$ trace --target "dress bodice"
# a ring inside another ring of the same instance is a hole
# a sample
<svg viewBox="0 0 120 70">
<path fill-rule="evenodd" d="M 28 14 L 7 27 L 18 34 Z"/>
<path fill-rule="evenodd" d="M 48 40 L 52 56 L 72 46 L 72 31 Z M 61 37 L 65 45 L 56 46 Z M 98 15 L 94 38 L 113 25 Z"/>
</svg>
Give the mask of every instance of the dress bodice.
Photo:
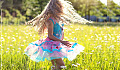
<svg viewBox="0 0 120 70">
<path fill-rule="evenodd" d="M 62 28 L 59 24 L 60 23 L 54 22 L 52 18 L 48 18 L 51 20 L 52 20 L 54 26 L 53 27 L 53 35 L 59 39 L 63 38 L 62 37 L 63 29 L 64 24 L 62 24 Z"/>
</svg>

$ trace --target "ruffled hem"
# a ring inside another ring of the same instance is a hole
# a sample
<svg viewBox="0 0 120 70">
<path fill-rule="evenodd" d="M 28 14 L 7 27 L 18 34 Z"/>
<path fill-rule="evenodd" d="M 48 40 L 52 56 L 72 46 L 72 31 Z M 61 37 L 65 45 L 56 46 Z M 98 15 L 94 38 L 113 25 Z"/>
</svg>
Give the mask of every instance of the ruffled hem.
<svg viewBox="0 0 120 70">
<path fill-rule="evenodd" d="M 79 43 L 75 43 L 71 42 L 72 46 L 73 47 L 68 47 L 64 45 L 58 41 L 54 41 L 49 39 L 48 37 L 46 40 L 38 40 L 34 42 L 30 43 L 29 44 L 25 50 L 24 49 L 25 53 L 23 53 L 30 57 L 30 59 L 37 62 L 42 61 L 44 61 L 46 57 L 47 60 L 51 60 L 61 58 L 68 58 L 69 61 L 70 59 L 70 61 L 74 59 L 75 59 L 75 58 L 78 54 L 84 50 L 84 47 L 83 46 L 78 44 Z"/>
</svg>

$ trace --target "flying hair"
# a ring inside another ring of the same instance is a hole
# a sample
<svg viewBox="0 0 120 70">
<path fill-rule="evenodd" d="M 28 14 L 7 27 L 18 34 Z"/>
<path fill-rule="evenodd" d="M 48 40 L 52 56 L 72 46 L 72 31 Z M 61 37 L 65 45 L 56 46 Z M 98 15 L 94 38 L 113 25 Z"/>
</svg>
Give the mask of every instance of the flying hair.
<svg viewBox="0 0 120 70">
<path fill-rule="evenodd" d="M 58 20 L 65 24 L 75 23 L 75 22 L 83 24 L 86 24 L 87 22 L 91 23 L 91 22 L 81 17 L 76 11 L 73 7 L 71 2 L 70 2 L 66 0 L 50 0 L 47 5 L 46 5 L 44 9 L 41 13 L 42 14 L 40 14 L 31 20 L 26 23 L 27 24 L 32 24 L 34 28 L 34 26 L 38 27 L 36 28 L 38 32 L 38 35 L 42 36 L 44 34 L 45 30 L 47 27 L 46 23 L 50 17 L 52 17 L 56 19 L 60 19 Z"/>
</svg>

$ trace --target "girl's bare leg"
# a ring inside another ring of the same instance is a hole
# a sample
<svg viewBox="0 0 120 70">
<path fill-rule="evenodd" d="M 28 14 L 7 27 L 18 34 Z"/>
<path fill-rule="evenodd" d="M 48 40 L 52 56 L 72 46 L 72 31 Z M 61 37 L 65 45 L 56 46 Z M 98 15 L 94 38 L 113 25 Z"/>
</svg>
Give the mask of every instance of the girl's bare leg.
<svg viewBox="0 0 120 70">
<path fill-rule="evenodd" d="M 61 70 L 62 69 L 61 66 L 65 66 L 64 62 L 63 62 L 62 58 L 58 58 L 60 59 L 56 59 L 57 68 Z"/>
<path fill-rule="evenodd" d="M 56 66 L 51 68 L 53 69 L 51 70 L 53 70 L 57 69 L 56 65 L 54 64 L 56 64 L 56 60 L 54 59 L 52 60 L 51 61 L 53 66 Z"/>
<path fill-rule="evenodd" d="M 65 66 L 64 62 L 63 61 L 61 57 L 60 59 L 56 59 L 52 60 L 51 61 L 53 65 L 54 66 L 56 67 L 52 70 L 58 69 L 56 70 L 60 70 L 63 69 L 59 66 Z M 55 64 L 56 64 L 56 65 L 55 66 Z"/>
</svg>

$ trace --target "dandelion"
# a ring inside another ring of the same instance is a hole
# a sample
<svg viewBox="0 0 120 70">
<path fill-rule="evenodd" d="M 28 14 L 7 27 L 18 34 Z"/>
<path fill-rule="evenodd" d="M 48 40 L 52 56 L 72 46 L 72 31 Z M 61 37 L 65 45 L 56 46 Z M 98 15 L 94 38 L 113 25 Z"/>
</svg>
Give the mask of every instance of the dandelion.
<svg viewBox="0 0 120 70">
<path fill-rule="evenodd" d="M 55 66 L 51 66 L 51 69 L 55 68 Z"/>
<path fill-rule="evenodd" d="M 102 40 L 102 37 L 99 37 L 99 40 Z"/>
<path fill-rule="evenodd" d="M 107 60 L 106 57 L 105 60 Z"/>
<path fill-rule="evenodd" d="M 10 39 L 10 36 L 8 36 L 8 39 Z"/>
<path fill-rule="evenodd" d="M 18 54 L 20 51 L 17 51 Z"/>
<path fill-rule="evenodd" d="M 12 46 L 14 45 L 9 45 Z"/>
<path fill-rule="evenodd" d="M 93 36 L 90 37 L 93 38 Z"/>
<path fill-rule="evenodd" d="M 78 39 L 74 37 L 74 40 L 76 40 Z"/>
<path fill-rule="evenodd" d="M 94 50 L 91 51 L 94 52 Z"/>
<path fill-rule="evenodd" d="M 78 62 L 77 65 L 80 65 Z"/>
<path fill-rule="evenodd" d="M 98 39 L 98 35 L 96 34 L 95 35 Z"/>
<path fill-rule="evenodd" d="M 71 35 L 71 33 L 68 34 Z"/>
<path fill-rule="evenodd" d="M 80 29 L 78 28 L 76 29 L 75 30 L 75 31 Z"/>
<path fill-rule="evenodd" d="M 20 45 L 23 46 L 25 45 Z"/>
<path fill-rule="evenodd" d="M 97 48 L 101 48 L 103 46 L 99 45 L 98 44 Z"/>
<path fill-rule="evenodd" d="M 71 65 L 77 67 L 77 65 L 73 64 Z"/>
<path fill-rule="evenodd" d="M 84 36 L 87 37 L 87 35 Z"/>
<path fill-rule="evenodd" d="M 2 40 L 0 41 L 5 41 L 5 40 L 2 36 L 1 38 Z"/>
<path fill-rule="evenodd" d="M 71 32 L 74 33 L 76 32 Z"/>
<path fill-rule="evenodd" d="M 93 53 L 88 53 L 91 54 Z"/>
<path fill-rule="evenodd" d="M 15 37 L 11 37 L 14 39 L 11 41 L 16 41 L 16 38 Z"/>
<path fill-rule="evenodd" d="M 64 69 L 67 67 L 65 66 L 59 66 Z"/>
<path fill-rule="evenodd" d="M 111 65 L 113 62 L 110 62 Z"/>
<path fill-rule="evenodd" d="M 23 40 L 23 42 L 26 42 L 26 40 Z M 34 39 L 34 38 L 33 37 L 33 39 Z"/>
<path fill-rule="evenodd" d="M 8 51 L 5 52 L 8 53 Z"/>
<path fill-rule="evenodd" d="M 107 43 L 109 41 L 103 41 Z"/>
<path fill-rule="evenodd" d="M 17 48 L 20 50 L 21 50 L 21 48 Z"/>
<path fill-rule="evenodd" d="M 97 62 L 97 64 L 100 64 L 100 62 Z"/>
<path fill-rule="evenodd" d="M 32 36 L 31 33 L 30 36 Z"/>
<path fill-rule="evenodd" d="M 25 37 L 28 38 L 28 36 Z"/>
<path fill-rule="evenodd" d="M 18 38 L 21 39 L 21 36 Z"/>
<path fill-rule="evenodd" d="M 8 48 L 7 48 L 8 50 L 10 49 Z"/>
<path fill-rule="evenodd" d="M 114 45 L 109 46 L 112 48 L 114 48 Z"/>
</svg>

